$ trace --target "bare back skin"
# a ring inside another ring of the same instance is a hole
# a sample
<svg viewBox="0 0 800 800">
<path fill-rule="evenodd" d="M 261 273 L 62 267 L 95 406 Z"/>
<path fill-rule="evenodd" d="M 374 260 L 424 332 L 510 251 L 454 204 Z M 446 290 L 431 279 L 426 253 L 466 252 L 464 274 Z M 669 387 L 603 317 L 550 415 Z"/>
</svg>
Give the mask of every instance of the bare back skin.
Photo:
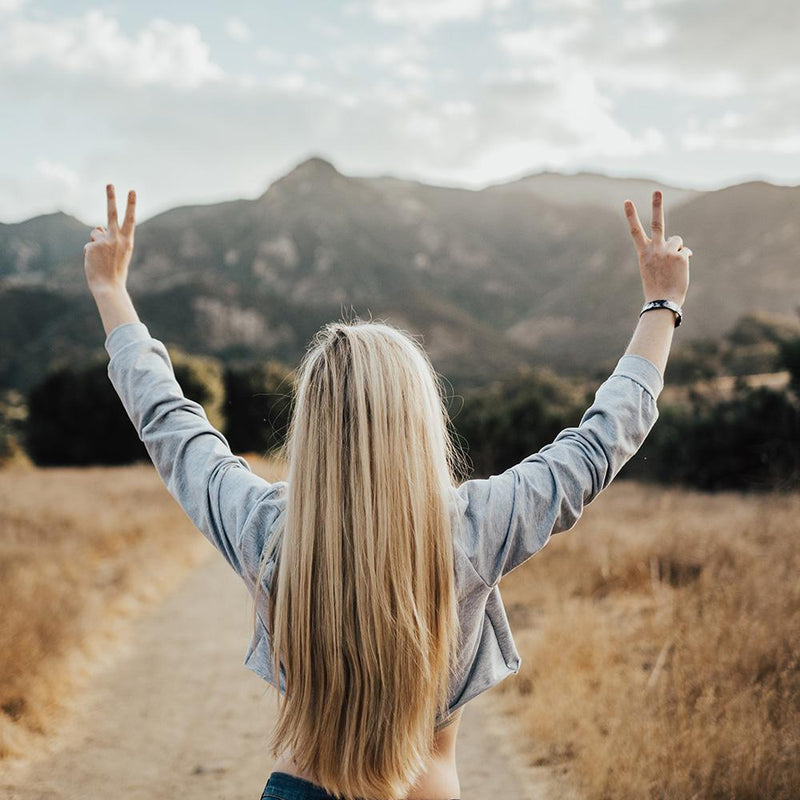
<svg viewBox="0 0 800 800">
<path fill-rule="evenodd" d="M 435 754 L 426 773 L 418 781 L 404 800 L 453 800 L 460 797 L 460 787 L 456 764 L 456 742 L 463 712 L 463 708 L 453 713 L 453 721 L 438 730 L 435 737 Z M 316 783 L 314 775 L 298 770 L 289 755 L 283 754 L 273 766 L 273 770 L 283 772 Z"/>
</svg>

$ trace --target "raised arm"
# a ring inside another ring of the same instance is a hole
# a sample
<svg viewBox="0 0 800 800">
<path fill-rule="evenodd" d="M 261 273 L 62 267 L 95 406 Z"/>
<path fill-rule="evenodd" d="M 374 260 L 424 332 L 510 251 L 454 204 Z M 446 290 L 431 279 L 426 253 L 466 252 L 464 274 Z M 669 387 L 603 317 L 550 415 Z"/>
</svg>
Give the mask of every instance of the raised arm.
<svg viewBox="0 0 800 800">
<path fill-rule="evenodd" d="M 629 344 L 610 377 L 598 388 L 594 401 L 577 426 L 562 431 L 553 442 L 497 476 L 464 482 L 458 489 L 464 508 L 463 546 L 474 568 L 487 585 L 492 586 L 544 546 L 552 534 L 570 529 L 580 517 L 584 507 L 609 485 L 621 468 L 638 450 L 658 417 L 656 401 L 663 387 L 663 376 L 677 319 L 673 311 L 663 308 L 641 314 Z M 683 247 L 679 236 L 665 241 L 661 192 L 653 194 L 652 239 L 645 235 L 634 206 L 629 200 L 624 206 L 638 256 L 645 301 L 667 299 L 681 307 L 688 289 L 690 249 Z"/>
<path fill-rule="evenodd" d="M 107 187 L 108 209 L 108 228 L 99 226 L 91 231 L 91 241 L 84 247 L 86 279 L 100 313 L 107 336 L 105 345 L 110 357 L 107 373 L 165 485 L 198 529 L 216 546 L 231 565 L 243 578 L 251 580 L 257 568 L 266 528 L 278 512 L 278 504 L 273 501 L 281 485 L 269 483 L 253 473 L 245 460 L 232 453 L 224 436 L 210 424 L 202 406 L 184 396 L 163 343 L 151 336 L 147 328 L 139 319 L 126 288 L 127 272 L 133 248 L 135 193 L 129 192 L 126 215 L 122 226 L 118 225 L 113 185 Z M 257 506 L 261 512 L 258 526 L 245 526 Z"/>
</svg>

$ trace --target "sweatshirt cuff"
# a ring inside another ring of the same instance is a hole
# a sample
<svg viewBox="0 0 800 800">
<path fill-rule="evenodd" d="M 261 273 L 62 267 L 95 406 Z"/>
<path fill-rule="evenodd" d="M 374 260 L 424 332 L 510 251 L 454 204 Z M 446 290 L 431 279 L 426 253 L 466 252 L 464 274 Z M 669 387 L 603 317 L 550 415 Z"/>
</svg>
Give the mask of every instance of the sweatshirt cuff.
<svg viewBox="0 0 800 800">
<path fill-rule="evenodd" d="M 623 376 L 631 379 L 638 383 L 657 400 L 664 386 L 663 377 L 654 363 L 643 356 L 631 354 L 627 354 L 620 358 L 611 376 Z"/>
<path fill-rule="evenodd" d="M 137 341 L 142 341 L 151 338 L 148 328 L 143 322 L 129 322 L 118 325 L 110 331 L 106 338 L 104 346 L 110 357 L 112 357 L 127 345 Z"/>
</svg>

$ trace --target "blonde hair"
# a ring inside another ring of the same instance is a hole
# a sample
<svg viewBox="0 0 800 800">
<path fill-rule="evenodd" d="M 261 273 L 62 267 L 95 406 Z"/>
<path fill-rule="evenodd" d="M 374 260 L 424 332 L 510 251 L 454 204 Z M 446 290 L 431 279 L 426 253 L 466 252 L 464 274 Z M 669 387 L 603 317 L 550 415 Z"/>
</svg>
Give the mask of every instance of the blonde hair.
<svg viewBox="0 0 800 800">
<path fill-rule="evenodd" d="M 288 748 L 295 763 L 330 793 L 346 799 L 390 800 L 405 796 L 425 770 L 432 753 L 437 713 L 446 714 L 459 632 L 453 568 L 453 546 L 447 494 L 465 464 L 451 437 L 439 380 L 422 348 L 410 336 L 384 323 L 357 320 L 327 324 L 315 337 L 298 370 L 294 408 L 285 448 L 289 464 L 286 511 L 281 533 L 270 541 L 261 567 L 277 549 L 277 565 L 268 599 L 268 627 L 276 677 L 285 669 L 286 688 L 270 744 L 273 756 Z"/>
</svg>

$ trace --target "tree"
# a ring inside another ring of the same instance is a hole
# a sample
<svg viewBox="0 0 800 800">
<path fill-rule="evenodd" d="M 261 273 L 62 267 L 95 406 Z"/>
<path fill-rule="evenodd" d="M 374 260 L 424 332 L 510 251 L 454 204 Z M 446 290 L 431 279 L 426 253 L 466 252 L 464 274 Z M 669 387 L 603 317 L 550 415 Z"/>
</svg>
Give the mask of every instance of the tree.
<svg viewBox="0 0 800 800">
<path fill-rule="evenodd" d="M 800 395 L 800 337 L 780 343 L 780 362 L 782 367 L 790 372 L 790 383 L 791 387 L 796 394 Z"/>
<path fill-rule="evenodd" d="M 283 445 L 288 427 L 293 401 L 293 375 L 288 368 L 276 361 L 269 361 L 262 364 L 250 364 L 227 367 L 224 374 L 226 427 L 225 435 L 234 452 L 273 452 Z"/>
<path fill-rule="evenodd" d="M 28 394 L 28 415 L 25 434 L 27 452 L 37 465 L 59 465 L 122 464 L 145 458 L 147 454 L 107 374 L 107 356 L 101 356 L 77 366 L 63 366 L 53 369 Z M 187 397 L 203 405 L 212 424 L 221 427 L 223 423 L 222 411 L 223 389 L 220 366 L 213 359 L 188 356 L 174 349 L 170 354 L 177 380 Z"/>
<path fill-rule="evenodd" d="M 547 369 L 522 370 L 512 379 L 497 383 L 485 389 L 476 390 L 465 395 L 462 409 L 452 417 L 459 439 L 466 440 L 469 458 L 476 474 L 483 475 L 498 473 L 517 463 L 553 440 L 564 427 L 578 424 L 588 399 L 574 385 L 557 377 Z"/>
</svg>

